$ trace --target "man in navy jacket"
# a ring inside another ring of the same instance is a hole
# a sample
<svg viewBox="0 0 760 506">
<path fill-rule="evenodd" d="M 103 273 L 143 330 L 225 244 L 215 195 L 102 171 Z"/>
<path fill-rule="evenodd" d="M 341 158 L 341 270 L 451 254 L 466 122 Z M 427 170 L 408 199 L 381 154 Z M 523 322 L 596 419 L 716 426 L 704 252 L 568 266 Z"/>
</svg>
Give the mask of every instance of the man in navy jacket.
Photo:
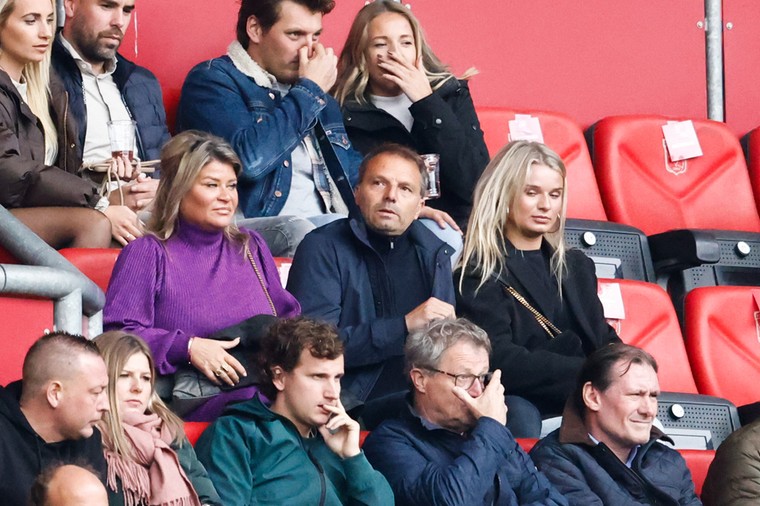
<svg viewBox="0 0 760 506">
<path fill-rule="evenodd" d="M 107 216 L 111 222 L 113 238 L 123 246 L 144 234 L 136 214 L 152 203 L 158 184 L 157 179 L 143 178 L 132 166 L 128 158 L 113 158 L 107 125 L 109 121 L 134 120 L 136 125 L 134 155 L 143 161 L 159 159 L 162 145 L 170 138 L 159 82 L 150 71 L 127 60 L 117 53 L 134 8 L 135 0 L 114 0 L 107 2 L 96 0 L 64 0 L 66 23 L 54 42 L 52 53 L 52 66 L 62 81 L 68 94 L 69 112 L 76 120 L 79 130 L 80 155 L 85 165 L 97 164 L 110 160 L 112 172 L 131 183 L 123 187 L 121 192 L 111 192 L 110 198 L 103 197 L 95 207 Z M 97 173 L 94 178 L 103 177 Z"/>
<path fill-rule="evenodd" d="M 369 153 L 360 166 L 355 198 L 360 212 L 322 227 L 308 234 L 297 250 L 289 276 L 288 289 L 301 303 L 303 314 L 328 321 L 338 326 L 342 340 L 346 343 L 344 388 L 361 401 L 376 399 L 406 391 L 406 380 L 403 371 L 403 346 L 408 333 L 425 327 L 432 319 L 454 317 L 454 290 L 449 257 L 453 249 L 416 220 L 424 204 L 427 172 L 419 156 L 408 148 L 397 145 L 384 145 Z"/>
<path fill-rule="evenodd" d="M 410 402 L 399 417 L 383 422 L 368 438 L 363 447 L 367 457 L 376 469 L 385 475 L 393 490 L 397 505 L 444 504 L 451 506 L 497 505 L 504 506 L 533 505 L 556 506 L 568 503 L 536 468 L 506 427 L 507 411 L 499 370 L 489 373 L 490 340 L 484 331 L 466 319 L 436 321 L 423 330 L 410 335 L 405 346 L 406 368 L 413 387 Z"/>
</svg>

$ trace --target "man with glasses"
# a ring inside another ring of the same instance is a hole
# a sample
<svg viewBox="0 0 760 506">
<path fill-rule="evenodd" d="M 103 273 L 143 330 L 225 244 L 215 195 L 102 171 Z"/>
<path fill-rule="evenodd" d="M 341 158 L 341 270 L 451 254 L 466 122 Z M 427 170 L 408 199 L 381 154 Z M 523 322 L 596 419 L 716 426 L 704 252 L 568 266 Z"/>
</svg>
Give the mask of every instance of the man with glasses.
<svg viewBox="0 0 760 506">
<path fill-rule="evenodd" d="M 503 505 L 535 504 L 550 505 L 568 504 L 536 468 L 526 453 L 522 450 L 506 427 L 507 413 L 500 370 L 489 373 L 490 341 L 484 331 L 465 319 L 435 321 L 423 330 L 410 335 L 405 346 L 406 367 L 412 384 L 410 403 L 399 418 L 385 421 L 368 437 L 363 448 L 373 467 L 385 475 L 393 489 L 397 505 L 433 504 L 464 505 L 494 504 Z"/>
</svg>

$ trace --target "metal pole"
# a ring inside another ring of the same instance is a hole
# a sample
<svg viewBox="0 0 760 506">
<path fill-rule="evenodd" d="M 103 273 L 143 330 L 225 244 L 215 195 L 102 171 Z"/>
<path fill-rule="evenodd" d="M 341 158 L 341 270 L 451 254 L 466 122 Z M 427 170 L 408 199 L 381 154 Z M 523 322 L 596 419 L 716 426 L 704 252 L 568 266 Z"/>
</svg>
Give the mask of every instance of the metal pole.
<svg viewBox="0 0 760 506">
<path fill-rule="evenodd" d="M 92 314 L 102 309 L 105 303 L 105 295 L 97 285 L 84 275 L 72 264 L 30 230 L 6 209 L 0 205 L 0 244 L 20 261 L 30 265 L 51 267 L 68 272 L 77 277 L 82 294 L 82 303 L 85 314 Z"/>
<path fill-rule="evenodd" d="M 717 121 L 725 121 L 723 48 L 722 0 L 705 0 L 705 15 L 706 21 L 705 28 L 706 50 L 707 98 L 708 118 Z"/>
<path fill-rule="evenodd" d="M 98 312 L 93 314 L 88 317 L 88 333 L 87 338 L 92 339 L 97 336 L 103 332 L 103 311 Z"/>
<path fill-rule="evenodd" d="M 75 289 L 74 291 L 57 299 L 54 303 L 54 319 L 56 330 L 64 330 L 69 333 L 82 335 L 82 305 L 81 290 Z"/>
<path fill-rule="evenodd" d="M 79 277 L 72 273 L 48 267 L 19 265 L 0 264 L 0 293 L 7 293 L 33 295 L 54 299 L 54 320 L 57 329 L 78 334 L 82 334 L 82 296 Z"/>
</svg>

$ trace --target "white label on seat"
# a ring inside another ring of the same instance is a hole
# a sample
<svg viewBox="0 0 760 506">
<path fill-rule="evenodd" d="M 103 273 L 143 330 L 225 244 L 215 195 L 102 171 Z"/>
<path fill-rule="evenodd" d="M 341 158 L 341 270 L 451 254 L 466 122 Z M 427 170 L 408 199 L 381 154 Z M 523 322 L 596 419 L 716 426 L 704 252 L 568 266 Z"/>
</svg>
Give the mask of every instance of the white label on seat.
<svg viewBox="0 0 760 506">
<path fill-rule="evenodd" d="M 670 121 L 662 127 L 669 156 L 671 161 L 676 162 L 704 155 L 701 148 L 692 120 L 678 122 Z"/>
<path fill-rule="evenodd" d="M 510 120 L 508 124 L 509 128 L 508 140 L 511 142 L 520 140 L 525 141 L 530 141 L 544 143 L 544 139 L 540 123 L 539 118 L 521 114 L 516 114 L 514 120 Z"/>
</svg>

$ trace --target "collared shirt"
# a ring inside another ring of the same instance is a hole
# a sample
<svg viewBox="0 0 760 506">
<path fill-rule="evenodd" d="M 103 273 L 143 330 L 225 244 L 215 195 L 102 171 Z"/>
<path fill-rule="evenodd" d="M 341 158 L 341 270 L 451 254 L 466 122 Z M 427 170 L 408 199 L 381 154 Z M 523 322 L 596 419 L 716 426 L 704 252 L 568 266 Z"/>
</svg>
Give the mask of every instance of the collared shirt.
<svg viewBox="0 0 760 506">
<path fill-rule="evenodd" d="M 61 42 L 74 59 L 81 73 L 86 107 L 87 126 L 83 151 L 83 163 L 97 163 L 111 158 L 111 148 L 107 125 L 108 121 L 131 120 L 131 116 L 122 99 L 121 94 L 113 78 L 117 63 L 115 58 L 105 63 L 103 74 L 96 74 L 91 64 L 85 61 L 71 44 L 61 35 Z"/>
<path fill-rule="evenodd" d="M 631 468 L 634 460 L 636 456 L 641 445 L 635 445 L 631 450 L 625 462 L 626 467 Z M 588 437 L 597 445 L 601 442 L 592 436 L 589 432 Z"/>
</svg>

